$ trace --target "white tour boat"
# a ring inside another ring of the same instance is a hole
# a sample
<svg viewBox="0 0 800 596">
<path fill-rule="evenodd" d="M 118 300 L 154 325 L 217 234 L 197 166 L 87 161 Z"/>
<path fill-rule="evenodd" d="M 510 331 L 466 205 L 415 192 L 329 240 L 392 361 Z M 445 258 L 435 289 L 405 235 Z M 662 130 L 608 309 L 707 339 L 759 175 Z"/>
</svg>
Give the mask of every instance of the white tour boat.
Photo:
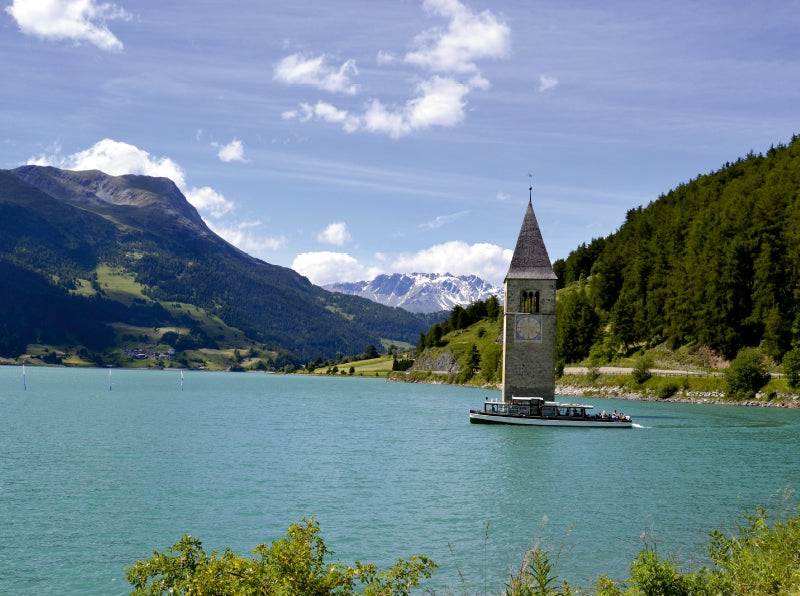
<svg viewBox="0 0 800 596">
<path fill-rule="evenodd" d="M 470 423 L 531 425 L 536 426 L 560 426 L 606 428 L 631 428 L 633 423 L 630 417 L 615 411 L 610 415 L 604 411 L 599 414 L 591 414 L 592 405 L 551 402 L 539 397 L 513 397 L 511 402 L 485 401 L 483 410 L 470 410 Z"/>
</svg>

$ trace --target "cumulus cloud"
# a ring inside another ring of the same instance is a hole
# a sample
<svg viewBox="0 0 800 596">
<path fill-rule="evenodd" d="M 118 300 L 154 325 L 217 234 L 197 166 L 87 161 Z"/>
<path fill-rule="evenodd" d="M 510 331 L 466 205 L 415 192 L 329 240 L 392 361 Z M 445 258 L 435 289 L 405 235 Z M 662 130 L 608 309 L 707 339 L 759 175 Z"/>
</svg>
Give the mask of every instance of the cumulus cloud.
<svg viewBox="0 0 800 596">
<path fill-rule="evenodd" d="M 545 91 L 554 87 L 558 84 L 558 80 L 556 78 L 545 75 L 541 75 L 539 78 L 539 91 Z"/>
<path fill-rule="evenodd" d="M 356 113 L 322 102 L 312 105 L 303 102 L 297 110 L 284 111 L 283 119 L 297 119 L 303 122 L 314 120 L 342 125 L 345 132 L 365 131 L 399 138 L 414 132 L 436 126 L 452 127 L 464 121 L 466 110 L 466 98 L 474 89 L 487 89 L 490 82 L 479 73 L 476 61 L 480 59 L 505 57 L 510 52 L 510 29 L 501 19 L 489 11 L 475 13 L 457 0 L 426 0 L 424 7 L 430 13 L 448 20 L 447 26 L 428 29 L 414 39 L 414 49 L 400 59 L 387 52 L 380 51 L 376 60 L 380 67 L 400 62 L 427 70 L 430 76 L 416 85 L 413 97 L 399 104 L 387 105 L 376 98 L 367 102 L 365 107 Z M 290 59 L 290 72 L 315 71 L 316 63 L 299 70 L 295 65 L 300 60 L 294 55 L 284 59 L 281 63 Z M 320 77 L 308 77 L 315 81 Z"/>
<path fill-rule="evenodd" d="M 451 273 L 455 275 L 465 275 L 474 274 L 486 280 L 497 284 L 501 283 L 508 269 L 513 253 L 512 249 L 504 249 L 496 245 L 485 243 L 468 244 L 462 241 L 451 241 L 415 252 L 403 254 L 393 260 L 390 269 L 395 272 L 402 272 Z"/>
<path fill-rule="evenodd" d="M 171 179 L 185 195 L 188 201 L 200 211 L 205 211 L 216 217 L 220 217 L 235 206 L 222 195 L 209 187 L 191 187 L 187 184 L 184 171 L 175 161 L 166 157 L 156 157 L 133 145 L 109 139 L 103 139 L 88 149 L 66 156 L 61 156 L 59 151 L 52 155 L 44 155 L 29 159 L 27 163 L 33 165 L 48 165 L 71 170 L 100 170 L 110 175 L 138 174 L 157 177 L 165 177 Z"/>
<path fill-rule="evenodd" d="M 463 275 L 474 274 L 491 283 L 498 285 L 502 284 L 513 254 L 513 250 L 486 243 L 467 244 L 461 241 L 453 241 L 433 246 L 413 253 L 405 253 L 393 258 L 381 252 L 375 255 L 379 266 L 366 266 L 347 253 L 333 252 L 309 252 L 298 255 L 290 267 L 305 276 L 314 283 L 320 285 L 336 282 L 370 280 L 382 273 L 411 273 L 418 272 Z"/>
<path fill-rule="evenodd" d="M 352 240 L 351 236 L 344 222 L 333 222 L 317 235 L 317 241 L 323 243 L 329 244 L 337 246 L 342 246 Z"/>
<path fill-rule="evenodd" d="M 314 105 L 301 103 L 298 111 L 288 111 L 283 114 L 284 119 L 298 118 L 303 123 L 313 119 L 330 123 L 341 124 L 345 131 L 351 133 L 361 130 L 385 134 L 392 138 L 399 138 L 419 130 L 424 130 L 433 126 L 452 127 L 464 120 L 466 103 L 464 98 L 475 86 L 469 83 L 461 83 L 449 77 L 434 76 L 430 79 L 420 82 L 417 87 L 417 95 L 400 107 L 387 107 L 378 100 L 370 101 L 362 114 L 354 114 L 325 102 L 318 102 Z M 479 78 L 476 82 L 484 84 Z"/>
<path fill-rule="evenodd" d="M 47 40 L 71 40 L 77 43 L 88 42 L 103 50 L 118 51 L 123 50 L 123 44 L 107 27 L 106 22 L 115 19 L 128 20 L 132 16 L 121 8 L 111 3 L 98 3 L 93 0 L 15 0 L 6 8 L 6 12 L 14 18 L 23 33 L 37 36 Z"/>
<path fill-rule="evenodd" d="M 247 161 L 244 156 L 244 146 L 241 140 L 234 138 L 231 142 L 225 145 L 220 145 L 215 143 L 212 145 L 219 148 L 218 156 L 221 161 L 228 163 L 234 161 L 246 162 Z"/>
<path fill-rule="evenodd" d="M 185 188 L 178 185 L 190 204 L 191 204 L 199 211 L 208 213 L 214 217 L 219 218 L 229 211 L 233 209 L 234 205 L 221 194 L 210 187 L 206 186 L 198 188 L 196 187 Z"/>
<path fill-rule="evenodd" d="M 477 73 L 476 59 L 505 57 L 510 52 L 510 29 L 505 23 L 488 10 L 476 14 L 457 0 L 426 0 L 424 7 L 429 13 L 443 17 L 449 20 L 447 28 L 434 27 L 418 35 L 415 39 L 416 49 L 406 54 L 405 61 L 435 72 L 462 73 Z"/>
<path fill-rule="evenodd" d="M 292 263 L 291 268 L 305 276 L 313 283 L 319 285 L 345 281 L 359 281 L 373 278 L 382 272 L 381 270 L 364 266 L 347 253 L 321 251 L 319 252 L 310 252 L 299 254 Z"/>
<path fill-rule="evenodd" d="M 308 85 L 321 90 L 335 93 L 356 94 L 359 85 L 352 83 L 350 77 L 359 74 L 354 60 L 347 60 L 338 68 L 330 64 L 330 57 L 326 53 L 316 57 L 307 57 L 301 54 L 293 54 L 283 58 L 274 66 L 273 79 L 288 84 Z"/>
<path fill-rule="evenodd" d="M 417 96 L 407 101 L 403 108 L 389 109 L 376 100 L 370 104 L 362 119 L 362 127 L 371 132 L 385 133 L 395 139 L 417 130 L 423 130 L 433 126 L 452 127 L 464 120 L 466 102 L 464 98 L 472 88 L 468 85 L 460 83 L 452 78 L 436 76 L 420 83 L 417 88 Z"/>
</svg>

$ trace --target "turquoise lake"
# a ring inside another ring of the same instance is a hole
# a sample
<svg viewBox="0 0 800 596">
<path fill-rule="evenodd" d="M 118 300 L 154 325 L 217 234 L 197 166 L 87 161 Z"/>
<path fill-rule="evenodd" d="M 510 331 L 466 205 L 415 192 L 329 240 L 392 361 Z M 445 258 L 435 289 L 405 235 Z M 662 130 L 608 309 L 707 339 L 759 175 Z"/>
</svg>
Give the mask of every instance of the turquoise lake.
<svg viewBox="0 0 800 596">
<path fill-rule="evenodd" d="M 131 593 L 123 569 L 176 543 L 185 532 L 201 539 L 207 552 L 228 548 L 246 555 L 255 545 L 283 537 L 290 524 L 315 515 L 334 558 L 350 564 L 357 560 L 385 566 L 419 552 L 431 556 L 441 567 L 427 585 L 439 593 L 500 594 L 511 569 L 537 540 L 561 552 L 557 573 L 572 583 L 588 587 L 603 572 L 617 579 L 627 579 L 629 565 L 646 541 L 663 555 L 674 555 L 689 568 L 705 562 L 708 531 L 731 529 L 758 505 L 779 509 L 784 490 L 794 487 L 800 467 L 800 410 L 582 399 L 600 409 L 625 411 L 640 427 L 629 429 L 532 428 L 469 424 L 467 411 L 500 392 L 435 385 L 402 384 L 364 378 L 319 378 L 261 374 L 186 372 L 183 391 L 178 371 L 83 370 L 27 367 L 24 386 L 21 366 L 0 368 L 0 594 L 114 595 Z"/>
</svg>

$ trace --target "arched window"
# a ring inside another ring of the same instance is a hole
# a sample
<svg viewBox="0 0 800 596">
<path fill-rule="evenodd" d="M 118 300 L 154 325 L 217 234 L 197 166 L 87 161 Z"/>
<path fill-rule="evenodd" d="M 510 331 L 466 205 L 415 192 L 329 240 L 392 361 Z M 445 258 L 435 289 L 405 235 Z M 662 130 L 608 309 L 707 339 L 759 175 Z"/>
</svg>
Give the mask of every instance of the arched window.
<svg viewBox="0 0 800 596">
<path fill-rule="evenodd" d="M 539 301 L 540 303 L 540 296 L 538 291 L 523 291 L 521 295 L 520 306 L 520 312 L 532 314 L 539 312 L 540 308 Z"/>
</svg>

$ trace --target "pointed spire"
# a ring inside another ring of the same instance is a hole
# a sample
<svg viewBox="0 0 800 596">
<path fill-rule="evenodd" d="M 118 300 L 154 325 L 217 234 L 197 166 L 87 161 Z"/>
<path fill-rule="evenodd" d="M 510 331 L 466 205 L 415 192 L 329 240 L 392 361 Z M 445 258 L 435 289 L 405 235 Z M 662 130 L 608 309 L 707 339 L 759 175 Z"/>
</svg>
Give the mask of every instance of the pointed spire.
<svg viewBox="0 0 800 596">
<path fill-rule="evenodd" d="M 506 279 L 556 279 L 557 277 L 554 272 L 532 207 L 532 184 L 529 189 L 530 195 L 529 202 Z"/>
</svg>

